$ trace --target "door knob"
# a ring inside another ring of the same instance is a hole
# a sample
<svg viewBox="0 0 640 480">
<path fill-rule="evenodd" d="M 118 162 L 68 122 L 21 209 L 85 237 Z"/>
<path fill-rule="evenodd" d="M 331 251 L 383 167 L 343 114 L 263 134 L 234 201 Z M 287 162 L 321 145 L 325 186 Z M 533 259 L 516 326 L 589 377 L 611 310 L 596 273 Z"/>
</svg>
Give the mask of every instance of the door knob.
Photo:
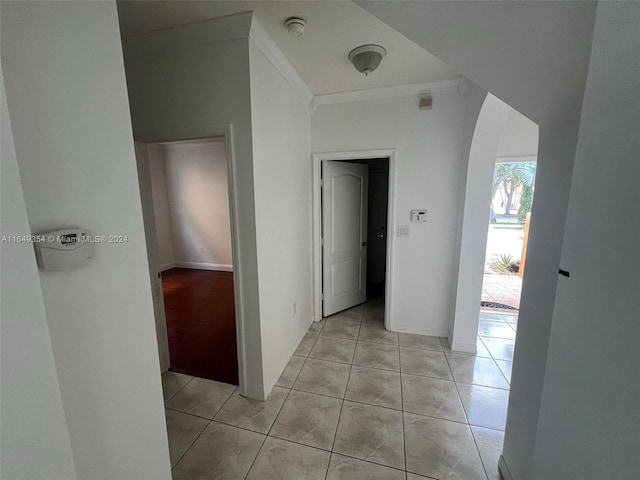
<svg viewBox="0 0 640 480">
<path fill-rule="evenodd" d="M 367 246 L 367 242 L 365 241 L 363 241 L 362 244 L 363 247 Z"/>
<path fill-rule="evenodd" d="M 379 233 L 378 235 L 377 233 L 377 238 L 384 238 L 384 234 L 383 233 Z"/>
</svg>

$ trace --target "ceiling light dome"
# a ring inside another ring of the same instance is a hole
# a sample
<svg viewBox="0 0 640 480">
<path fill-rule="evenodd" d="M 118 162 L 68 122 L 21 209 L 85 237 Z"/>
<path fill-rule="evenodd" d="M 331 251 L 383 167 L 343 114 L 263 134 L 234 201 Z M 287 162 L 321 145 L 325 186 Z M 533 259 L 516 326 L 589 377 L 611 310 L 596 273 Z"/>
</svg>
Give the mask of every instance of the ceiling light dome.
<svg viewBox="0 0 640 480">
<path fill-rule="evenodd" d="M 348 57 L 356 69 L 358 71 L 367 75 L 376 69 L 386 54 L 386 50 L 381 46 L 373 44 L 368 44 L 357 47 L 350 52 Z"/>
</svg>

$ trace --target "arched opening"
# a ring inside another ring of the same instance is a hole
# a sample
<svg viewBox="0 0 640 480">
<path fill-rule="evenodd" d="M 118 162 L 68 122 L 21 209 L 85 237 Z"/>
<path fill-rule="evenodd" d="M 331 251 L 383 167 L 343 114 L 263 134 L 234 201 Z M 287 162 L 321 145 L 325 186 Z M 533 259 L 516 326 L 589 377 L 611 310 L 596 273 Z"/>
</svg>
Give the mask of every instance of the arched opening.
<svg viewBox="0 0 640 480">
<path fill-rule="evenodd" d="M 511 107 L 491 94 L 487 94 L 480 110 L 471 141 L 464 191 L 464 200 L 455 303 L 455 311 L 449 337 L 452 350 L 476 354 L 477 350 L 477 335 L 487 236 L 487 221 L 490 212 L 489 203 L 495 161 L 500 141 Z"/>
</svg>

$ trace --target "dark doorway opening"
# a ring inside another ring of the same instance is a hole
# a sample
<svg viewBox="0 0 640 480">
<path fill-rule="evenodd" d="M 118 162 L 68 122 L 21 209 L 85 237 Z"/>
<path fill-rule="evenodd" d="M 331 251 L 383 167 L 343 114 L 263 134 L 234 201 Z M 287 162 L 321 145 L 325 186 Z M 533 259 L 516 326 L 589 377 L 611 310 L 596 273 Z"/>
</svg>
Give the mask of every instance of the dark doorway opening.
<svg viewBox="0 0 640 480">
<path fill-rule="evenodd" d="M 377 158 L 379 159 L 356 160 L 350 162 L 369 165 L 368 208 L 368 224 L 367 241 L 368 245 L 367 258 L 367 301 L 377 298 L 384 298 L 385 288 L 388 227 L 387 223 L 388 215 L 389 158 Z"/>
</svg>

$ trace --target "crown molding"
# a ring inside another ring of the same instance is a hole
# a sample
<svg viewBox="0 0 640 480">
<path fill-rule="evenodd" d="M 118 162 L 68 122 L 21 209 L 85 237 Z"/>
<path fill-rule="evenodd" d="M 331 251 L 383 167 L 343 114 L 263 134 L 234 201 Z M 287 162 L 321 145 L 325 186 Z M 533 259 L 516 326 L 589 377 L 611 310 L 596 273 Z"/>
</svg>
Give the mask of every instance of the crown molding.
<svg viewBox="0 0 640 480">
<path fill-rule="evenodd" d="M 151 145 L 156 145 L 166 149 L 170 149 L 175 147 L 180 148 L 187 146 L 202 146 L 222 143 L 223 145 L 226 141 L 224 136 L 211 136 L 211 137 L 188 139 L 179 140 L 163 142 L 159 142 L 154 144 L 148 144 Z"/>
<path fill-rule="evenodd" d="M 310 105 L 310 111 L 314 98 L 313 94 L 307 85 L 282 52 L 262 25 L 255 16 L 252 19 L 249 37 L 265 57 L 305 102 Z"/>
<path fill-rule="evenodd" d="M 123 52 L 125 57 L 134 57 L 151 53 L 161 53 L 182 50 L 193 46 L 247 38 L 249 37 L 252 22 L 253 12 L 245 12 L 207 20 L 128 37 L 122 39 Z"/>
<path fill-rule="evenodd" d="M 317 96 L 313 96 L 312 100 L 310 101 L 308 105 L 308 109 L 310 114 L 313 114 L 317 108 L 317 105 L 316 100 Z"/>
<path fill-rule="evenodd" d="M 435 82 L 419 83 L 399 85 L 361 90 L 336 93 L 317 95 L 313 98 L 316 106 L 362 101 L 399 96 L 433 93 L 458 89 L 459 79 L 450 80 Z"/>
</svg>

